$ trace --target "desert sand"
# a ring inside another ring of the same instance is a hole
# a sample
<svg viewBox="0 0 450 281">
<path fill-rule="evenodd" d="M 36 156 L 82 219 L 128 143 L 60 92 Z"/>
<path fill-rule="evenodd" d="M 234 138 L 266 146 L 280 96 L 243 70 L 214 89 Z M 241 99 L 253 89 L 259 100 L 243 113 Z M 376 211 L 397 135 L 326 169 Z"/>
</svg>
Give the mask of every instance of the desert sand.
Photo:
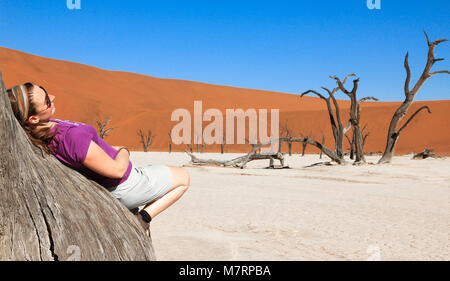
<svg viewBox="0 0 450 281">
<path fill-rule="evenodd" d="M 298 84 L 298 93 L 283 93 L 218 85 L 173 79 L 165 79 L 126 72 L 106 70 L 78 63 L 42 57 L 7 48 L 0 47 L 0 70 L 7 88 L 30 81 L 44 86 L 48 92 L 56 96 L 56 109 L 55 118 L 77 121 L 90 124 L 97 128 L 96 122 L 108 115 L 112 118 L 108 127 L 118 127 L 109 133 L 107 141 L 114 145 L 125 145 L 135 150 L 143 150 L 137 132 L 140 128 L 146 133 L 150 128 L 155 136 L 151 147 L 151 151 L 169 151 L 169 131 L 179 122 L 171 121 L 171 113 L 178 108 L 186 108 L 193 114 L 194 99 L 202 101 L 203 112 L 214 107 L 224 113 L 227 108 L 236 109 L 279 109 L 280 113 L 280 128 L 287 124 L 294 137 L 308 136 L 311 132 L 311 137 L 321 142 L 323 132 L 328 146 L 333 146 L 331 128 L 325 102 L 314 96 L 306 96 L 300 99 L 298 94 L 312 88 L 322 93 L 321 88 L 315 89 L 314 85 Z M 429 147 L 441 154 L 450 155 L 450 123 L 447 118 L 450 108 L 450 100 L 438 101 L 420 101 L 420 91 L 400 126 L 421 106 L 428 105 L 433 113 L 421 112 L 402 133 L 396 148 L 397 154 L 418 153 Z M 381 102 L 362 102 L 362 112 L 361 127 L 367 125 L 366 133 L 370 133 L 365 146 L 365 152 L 375 152 L 384 151 L 389 123 L 399 102 Z M 341 109 L 342 122 L 347 124 L 349 104 L 348 97 L 341 93 L 337 95 Z M 225 152 L 248 152 L 249 145 L 235 145 L 226 145 Z M 398 81 L 398 91 L 396 95 L 400 99 L 404 97 L 403 90 L 404 81 Z M 216 144 L 205 147 L 207 152 L 220 152 L 220 147 Z M 322 84 L 331 88 L 335 83 L 325 75 Z M 185 145 L 173 146 L 173 151 L 183 151 Z M 312 146 L 308 152 L 313 153 L 318 152 Z M 359 98 L 365 97 L 365 93 L 358 93 Z M 211 122 L 204 121 L 203 129 Z M 349 144 L 344 140 L 345 150 Z M 385 91 L 381 84 L 379 91 Z"/>
<path fill-rule="evenodd" d="M 327 162 L 328 158 L 313 154 L 302 156 L 296 154 L 287 158 L 286 163 L 292 169 L 264 169 L 268 164 L 268 160 L 251 161 L 246 169 L 227 168 L 207 166 L 199 167 L 186 166 L 191 176 L 191 187 L 182 198 L 151 222 L 152 237 L 158 260 L 410 260 L 450 260 L 450 214 L 449 210 L 450 196 L 450 158 L 411 160 L 412 155 L 396 156 L 391 164 L 380 165 L 340 166 L 310 165 L 321 162 Z M 190 158 L 184 153 L 148 152 L 132 152 L 131 159 L 135 166 L 154 164 L 180 166 L 189 163 Z M 243 154 L 198 153 L 199 158 L 230 159 Z M 367 156 L 368 162 L 376 162 L 379 156 Z"/>
</svg>

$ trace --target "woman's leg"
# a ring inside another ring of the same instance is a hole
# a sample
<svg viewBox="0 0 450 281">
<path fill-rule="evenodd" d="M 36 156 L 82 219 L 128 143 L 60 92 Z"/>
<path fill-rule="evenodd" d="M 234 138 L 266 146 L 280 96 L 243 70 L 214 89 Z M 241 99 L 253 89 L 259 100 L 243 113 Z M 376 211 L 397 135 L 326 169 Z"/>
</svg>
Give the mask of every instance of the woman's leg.
<svg viewBox="0 0 450 281">
<path fill-rule="evenodd" d="M 187 190 L 190 184 L 190 177 L 188 172 L 185 168 L 179 167 L 169 166 L 172 173 L 172 185 L 169 191 L 164 195 L 157 200 L 151 203 L 146 205 L 143 209 L 149 213 L 152 218 L 153 218 L 166 209 L 179 199 Z"/>
</svg>

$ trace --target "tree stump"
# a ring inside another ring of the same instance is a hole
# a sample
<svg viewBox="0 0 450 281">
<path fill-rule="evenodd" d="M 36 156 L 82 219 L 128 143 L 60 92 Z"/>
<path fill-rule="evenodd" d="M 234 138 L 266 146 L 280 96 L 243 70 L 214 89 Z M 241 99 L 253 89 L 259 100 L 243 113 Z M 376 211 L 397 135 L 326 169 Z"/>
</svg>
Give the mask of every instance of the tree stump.
<svg viewBox="0 0 450 281">
<path fill-rule="evenodd" d="M 155 256 L 150 237 L 146 235 L 133 214 L 104 188 L 61 163 L 53 155 L 46 155 L 30 141 L 13 114 L 0 72 L 0 225 L 0 260 L 22 260 L 45 261 L 78 260 L 154 260 Z"/>
</svg>

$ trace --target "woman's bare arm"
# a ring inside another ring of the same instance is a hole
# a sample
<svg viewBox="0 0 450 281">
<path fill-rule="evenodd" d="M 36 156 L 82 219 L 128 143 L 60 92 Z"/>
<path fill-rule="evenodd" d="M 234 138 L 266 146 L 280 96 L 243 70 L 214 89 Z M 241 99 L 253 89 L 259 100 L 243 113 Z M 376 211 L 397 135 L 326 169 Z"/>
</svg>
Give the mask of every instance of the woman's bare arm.
<svg viewBox="0 0 450 281">
<path fill-rule="evenodd" d="M 95 172 L 101 175 L 111 178 L 122 178 L 126 171 L 128 167 L 129 163 L 129 156 L 128 152 L 124 149 L 120 150 L 115 159 L 112 159 L 102 148 L 98 146 L 95 142 L 91 141 L 89 147 L 85 160 L 83 161 L 83 165 Z"/>
</svg>

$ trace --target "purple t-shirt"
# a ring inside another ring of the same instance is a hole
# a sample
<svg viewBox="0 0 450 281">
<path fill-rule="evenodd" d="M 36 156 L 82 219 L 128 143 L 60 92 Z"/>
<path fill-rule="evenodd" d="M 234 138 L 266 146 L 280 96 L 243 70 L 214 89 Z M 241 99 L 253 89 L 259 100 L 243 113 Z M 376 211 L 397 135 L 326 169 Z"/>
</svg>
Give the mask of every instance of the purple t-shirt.
<svg viewBox="0 0 450 281">
<path fill-rule="evenodd" d="M 128 168 L 123 177 L 116 179 L 103 176 L 89 169 L 82 164 L 86 156 L 91 140 L 101 147 L 112 159 L 116 158 L 118 152 L 101 138 L 99 136 L 94 128 L 88 124 L 56 119 L 51 119 L 49 120 L 58 123 L 52 128 L 52 134 L 57 127 L 57 133 L 55 137 L 59 141 L 58 145 L 53 139 L 50 143 L 50 147 L 56 148 L 53 154 L 64 164 L 78 171 L 88 178 L 95 181 L 106 188 L 110 188 L 118 185 L 126 180 L 131 172 L 132 166 L 131 162 L 129 163 Z"/>
</svg>

